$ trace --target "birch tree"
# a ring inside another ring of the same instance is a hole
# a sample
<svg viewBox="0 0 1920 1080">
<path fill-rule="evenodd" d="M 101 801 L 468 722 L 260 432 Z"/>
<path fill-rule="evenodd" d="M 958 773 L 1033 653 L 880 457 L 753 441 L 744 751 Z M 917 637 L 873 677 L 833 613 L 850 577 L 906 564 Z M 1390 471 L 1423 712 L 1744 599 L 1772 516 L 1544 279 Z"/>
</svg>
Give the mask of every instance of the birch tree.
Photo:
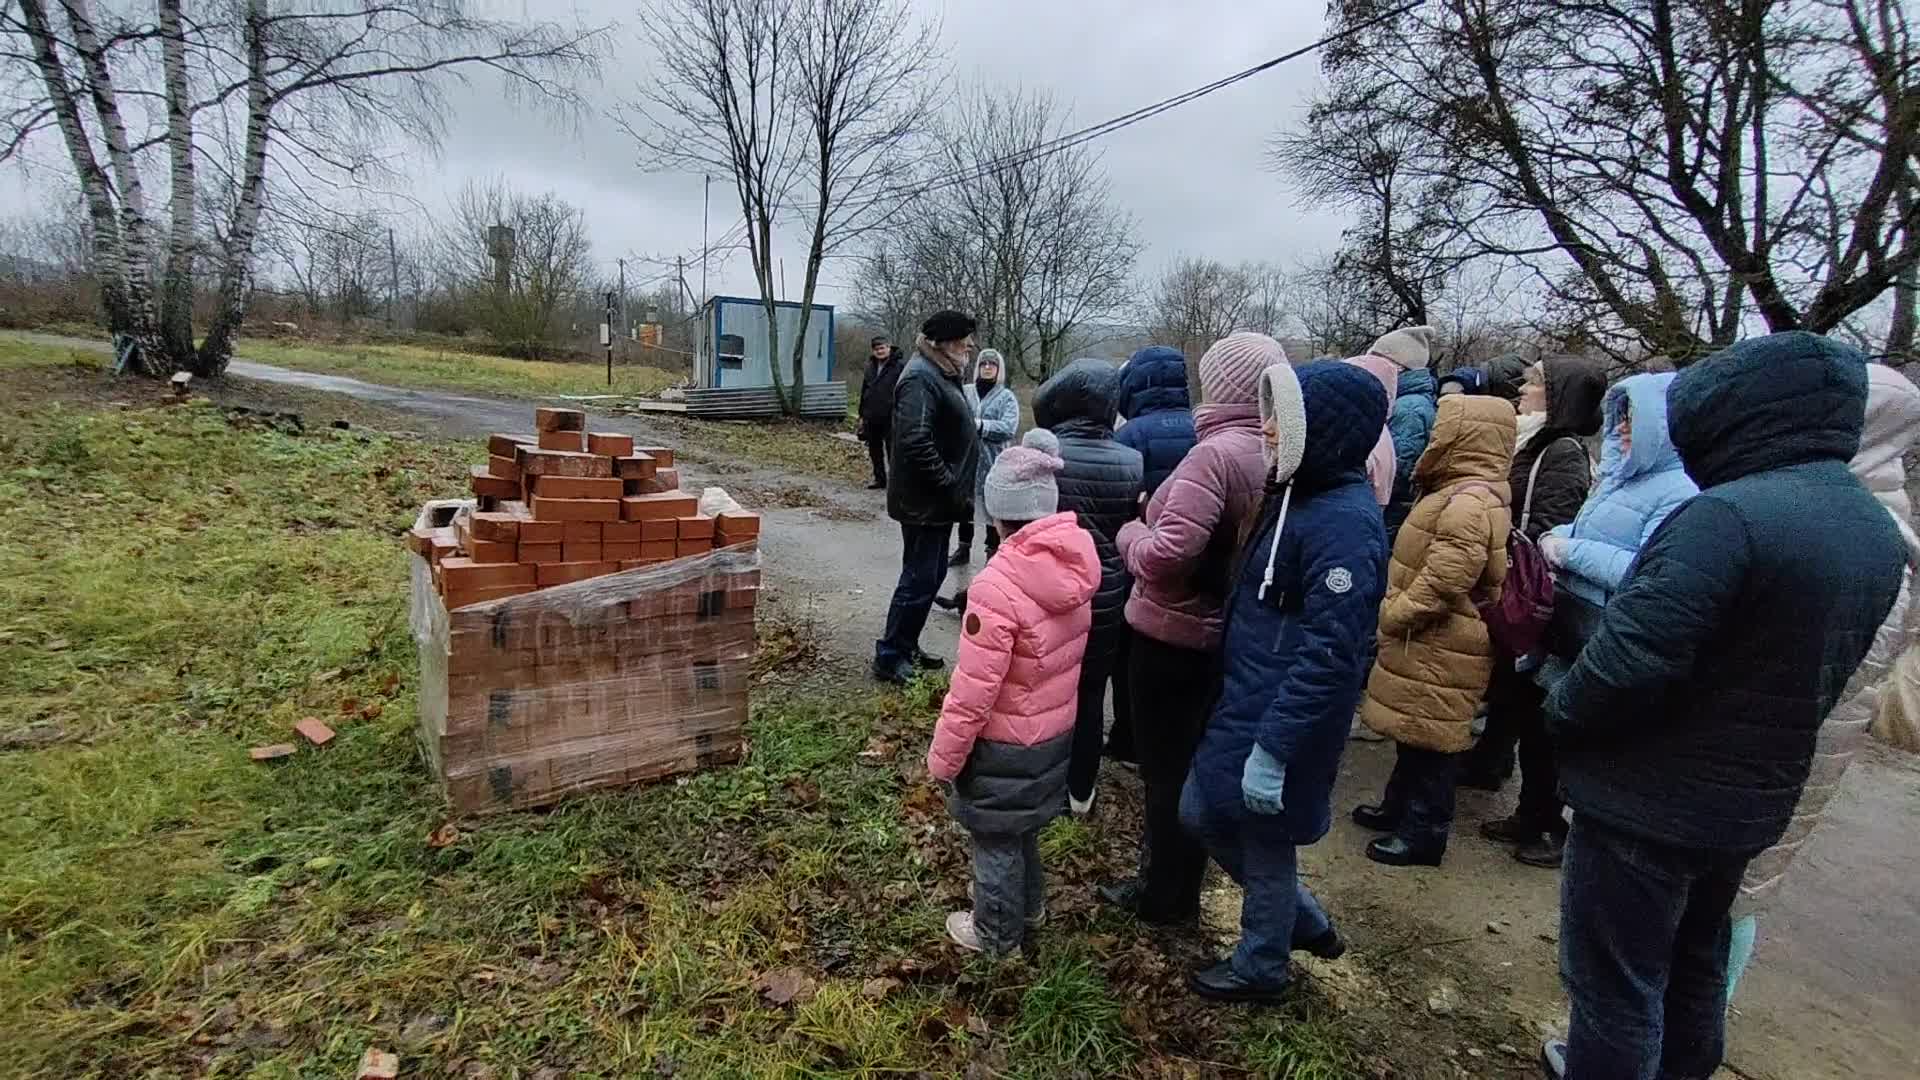
<svg viewBox="0 0 1920 1080">
<path fill-rule="evenodd" d="M 595 68 L 606 29 L 553 21 L 489 19 L 480 0 L 158 0 L 151 6 L 131 0 L 21 0 L 0 6 L 0 84 L 6 94 L 0 154 L 14 158 L 46 129 L 56 129 L 87 203 L 108 326 L 138 343 L 144 372 L 159 375 L 182 369 L 213 376 L 225 371 L 251 292 L 262 215 L 277 189 L 352 185 L 385 163 L 395 146 L 431 147 L 442 130 L 448 85 L 484 73 L 515 94 L 564 108 L 578 103 L 570 78 Z M 200 265 L 216 265 L 219 308 L 196 348 L 191 313 Z M 156 259 L 157 224 L 144 190 L 143 169 L 162 167 L 168 175 L 166 258 Z M 220 220 L 203 225 L 209 167 L 217 167 Z M 238 147 L 224 148 L 204 135 L 209 127 L 242 131 Z M 156 289 L 150 267 L 165 264 Z"/>
</svg>

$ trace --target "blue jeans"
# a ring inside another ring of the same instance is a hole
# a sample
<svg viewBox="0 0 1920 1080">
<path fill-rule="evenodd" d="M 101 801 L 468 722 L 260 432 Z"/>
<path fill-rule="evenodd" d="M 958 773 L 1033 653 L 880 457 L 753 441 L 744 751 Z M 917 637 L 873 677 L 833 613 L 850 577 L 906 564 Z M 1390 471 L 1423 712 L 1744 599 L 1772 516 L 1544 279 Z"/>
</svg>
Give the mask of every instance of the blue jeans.
<svg viewBox="0 0 1920 1080">
<path fill-rule="evenodd" d="M 1314 896 L 1298 879 L 1297 852 L 1283 817 L 1242 814 L 1227 818 L 1211 813 L 1190 777 L 1181 793 L 1180 822 L 1244 892 L 1241 922 L 1241 939 L 1231 959 L 1234 972 L 1249 983 L 1268 989 L 1279 989 L 1290 983 L 1290 953 L 1322 937 L 1331 929 L 1330 920 Z"/>
<path fill-rule="evenodd" d="M 1567 1080 L 1678 1080 L 1710 1077 L 1721 1064 L 1725 1046 L 1729 912 L 1751 854 L 1674 848 L 1621 832 L 1576 812 L 1562 864 L 1561 977 L 1571 1003 Z"/>
<path fill-rule="evenodd" d="M 901 523 L 903 553 L 900 577 L 892 598 L 882 638 L 876 642 L 876 665 L 892 667 L 911 662 L 919 649 L 919 639 L 938 589 L 946 574 L 947 545 L 952 528 L 951 524 L 921 525 Z"/>
</svg>

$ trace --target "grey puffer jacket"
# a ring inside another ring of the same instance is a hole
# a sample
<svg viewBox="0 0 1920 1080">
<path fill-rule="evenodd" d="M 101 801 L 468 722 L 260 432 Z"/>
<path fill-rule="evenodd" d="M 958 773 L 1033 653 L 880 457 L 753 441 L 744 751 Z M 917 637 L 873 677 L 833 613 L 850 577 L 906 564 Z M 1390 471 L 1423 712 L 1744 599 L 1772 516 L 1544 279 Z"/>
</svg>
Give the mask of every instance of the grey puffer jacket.
<svg viewBox="0 0 1920 1080">
<path fill-rule="evenodd" d="M 970 832 L 983 835 L 1017 835 L 1039 829 L 1067 809 L 1067 775 L 1073 733 L 1069 732 L 1030 747 L 981 739 L 975 742 L 966 767 L 955 780 L 949 800 L 950 813 Z"/>
<path fill-rule="evenodd" d="M 1097 657 L 1112 648 L 1124 623 L 1124 607 L 1133 582 L 1115 542 L 1120 526 L 1138 516 L 1144 476 L 1144 460 L 1139 452 L 1114 440 L 1121 376 L 1113 365 L 1097 359 L 1076 359 L 1039 388 L 1032 403 L 1035 425 L 1052 430 L 1059 439 L 1065 467 L 1056 477 L 1060 510 L 1073 512 L 1093 537 L 1102 565 L 1102 581 L 1094 600 L 1089 656 Z"/>
</svg>

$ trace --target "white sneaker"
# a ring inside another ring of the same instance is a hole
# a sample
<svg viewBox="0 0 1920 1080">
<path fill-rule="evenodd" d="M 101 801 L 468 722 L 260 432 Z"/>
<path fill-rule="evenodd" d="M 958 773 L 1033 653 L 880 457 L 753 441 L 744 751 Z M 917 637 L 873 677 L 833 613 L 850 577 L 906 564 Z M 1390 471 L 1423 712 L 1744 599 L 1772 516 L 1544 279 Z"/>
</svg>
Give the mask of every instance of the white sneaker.
<svg viewBox="0 0 1920 1080">
<path fill-rule="evenodd" d="M 972 912 L 956 911 L 948 915 L 945 924 L 948 935 L 955 944 L 963 949 L 974 952 L 983 951 L 973 924 Z"/>
</svg>

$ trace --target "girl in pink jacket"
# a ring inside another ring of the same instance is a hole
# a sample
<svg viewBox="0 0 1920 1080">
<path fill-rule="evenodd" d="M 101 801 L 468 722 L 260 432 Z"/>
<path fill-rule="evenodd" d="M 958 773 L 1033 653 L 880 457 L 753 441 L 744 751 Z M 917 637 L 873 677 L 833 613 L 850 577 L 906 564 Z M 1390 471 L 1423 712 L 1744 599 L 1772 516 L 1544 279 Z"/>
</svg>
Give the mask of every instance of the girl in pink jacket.
<svg viewBox="0 0 1920 1080">
<path fill-rule="evenodd" d="M 1038 830 L 1066 809 L 1068 765 L 1076 712 L 1078 680 L 1101 570 L 1094 543 L 1072 513 L 1059 513 L 1055 475 L 1063 466 L 1057 439 L 1047 429 L 1035 429 L 997 458 L 984 483 L 985 511 L 1004 539 L 997 554 L 971 583 L 954 672 L 926 761 L 934 778 L 951 783 L 950 809 L 974 839 L 974 910 L 950 913 L 946 925 L 953 942 L 969 950 L 1003 954 L 1019 948 L 1027 927 L 1044 917 L 1044 876 L 1037 845 Z"/>
</svg>

